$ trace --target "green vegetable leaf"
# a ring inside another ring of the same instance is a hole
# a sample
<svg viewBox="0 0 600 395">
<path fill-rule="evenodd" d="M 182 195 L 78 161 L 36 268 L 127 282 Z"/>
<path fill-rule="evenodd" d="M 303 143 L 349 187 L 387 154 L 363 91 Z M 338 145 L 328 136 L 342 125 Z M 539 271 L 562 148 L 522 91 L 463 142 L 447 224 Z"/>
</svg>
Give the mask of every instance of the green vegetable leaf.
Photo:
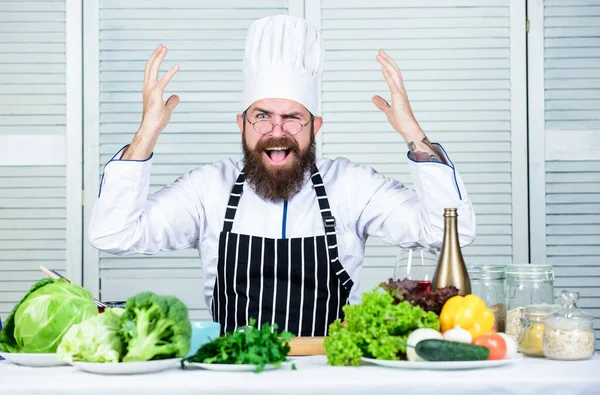
<svg viewBox="0 0 600 395">
<path fill-rule="evenodd" d="M 35 283 L 26 294 L 13 309 L 5 321 L 2 331 L 0 331 L 0 350 L 13 353 L 20 352 L 21 348 L 14 337 L 15 323 L 15 314 L 21 305 L 32 293 L 48 284 L 54 283 L 56 280 L 49 278 L 45 278 Z"/>
<path fill-rule="evenodd" d="M 126 345 L 125 355 L 123 357 L 123 362 L 144 361 L 183 357 L 189 352 L 191 341 L 191 325 L 188 315 L 188 310 L 184 303 L 176 297 L 159 295 L 151 292 L 141 292 L 128 299 L 126 303 L 125 312 L 120 319 L 120 327 L 119 334 Z"/>
<path fill-rule="evenodd" d="M 99 314 L 71 327 L 64 336 L 57 350 L 57 356 L 61 359 L 68 362 L 78 361 L 91 362 L 110 362 L 114 363 L 119 362 L 124 346 L 122 341 L 118 334 L 119 328 L 119 321 L 125 310 L 120 308 L 106 308 L 103 314 Z"/>
<path fill-rule="evenodd" d="M 263 371 L 266 365 L 280 366 L 281 363 L 287 361 L 287 355 L 290 351 L 289 342 L 294 336 L 290 333 L 285 331 L 279 332 L 276 324 L 270 326 L 267 322 L 260 328 L 256 328 L 256 319 L 251 319 L 249 326 L 238 328 L 233 333 L 228 333 L 200 347 L 196 353 L 184 360 L 190 362 L 224 364 L 250 364 L 256 366 L 255 373 L 259 373 Z"/>
<path fill-rule="evenodd" d="M 426 312 L 422 309 L 407 302 L 394 304 L 394 298 L 377 286 L 373 291 L 362 294 L 362 300 L 360 304 L 344 306 L 345 320 L 345 325 L 338 319 L 330 325 L 328 334 L 324 342 L 324 348 L 330 365 L 338 366 L 347 365 L 358 366 L 362 357 L 390 360 L 405 359 L 406 348 L 404 344 L 412 331 L 418 328 L 431 328 L 439 330 L 440 326 L 438 316 L 432 312 Z"/>
<path fill-rule="evenodd" d="M 97 308 L 89 291 L 75 284 L 70 283 L 63 279 L 42 279 L 36 283 L 15 307 L 7 319 L 5 328 L 0 333 L 0 349 L 10 352 L 37 353 L 54 353 L 63 337 L 70 327 L 98 314 Z"/>
</svg>

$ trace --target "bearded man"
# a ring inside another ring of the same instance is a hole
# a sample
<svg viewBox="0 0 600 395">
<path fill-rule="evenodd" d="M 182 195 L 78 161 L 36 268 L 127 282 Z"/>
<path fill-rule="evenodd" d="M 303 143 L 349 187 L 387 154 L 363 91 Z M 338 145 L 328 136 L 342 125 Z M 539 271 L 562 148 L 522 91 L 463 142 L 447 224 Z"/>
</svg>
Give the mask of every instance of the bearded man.
<svg viewBox="0 0 600 395">
<path fill-rule="evenodd" d="M 115 254 L 153 253 L 193 248 L 199 251 L 202 261 L 204 299 L 223 332 L 230 332 L 256 318 L 259 325 L 277 323 L 279 327 L 299 336 L 325 336 L 330 323 L 343 316 L 343 306 L 360 300 L 360 283 L 366 239 L 371 236 L 401 247 L 441 247 L 444 208 L 456 207 L 459 215 L 459 238 L 462 246 L 472 242 L 475 236 L 475 215 L 459 174 L 441 146 L 430 143 L 413 116 L 399 69 L 393 60 L 382 50 L 376 56 L 391 93 L 391 104 L 376 95 L 372 100 L 409 146 L 408 159 L 416 190 L 408 189 L 398 181 L 343 158 L 316 158 L 315 138 L 323 123 L 318 106 L 318 82 L 323 66 L 323 45 L 320 33 L 305 20 L 289 16 L 275 16 L 257 20 L 249 29 L 244 56 L 243 112 L 236 117 L 242 137 L 244 161 L 227 159 L 195 169 L 148 197 L 152 151 L 180 99 L 174 95 L 163 101 L 164 89 L 180 67 L 174 66 L 159 80 L 159 68 L 168 51 L 161 44 L 146 63 L 143 93 L 143 119 L 132 143 L 123 149 L 107 164 L 89 228 L 90 242 L 98 249 Z"/>
</svg>

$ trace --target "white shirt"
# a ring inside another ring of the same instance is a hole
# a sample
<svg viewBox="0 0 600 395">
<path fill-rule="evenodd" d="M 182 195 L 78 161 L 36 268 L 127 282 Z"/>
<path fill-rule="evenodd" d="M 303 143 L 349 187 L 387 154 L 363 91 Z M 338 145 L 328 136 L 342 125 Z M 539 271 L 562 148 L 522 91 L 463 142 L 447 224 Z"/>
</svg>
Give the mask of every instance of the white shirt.
<svg viewBox="0 0 600 395">
<path fill-rule="evenodd" d="M 118 255 L 147 254 L 193 248 L 197 249 L 202 260 L 203 292 L 206 304 L 210 307 L 216 276 L 219 234 L 222 230 L 225 212 L 231 190 L 244 164 L 229 159 L 203 166 L 191 171 L 148 197 L 152 158 L 145 161 L 116 160 L 112 159 L 105 168 L 99 197 L 94 207 L 89 227 L 89 238 L 92 245 L 99 250 Z M 360 302 L 360 283 L 366 239 L 371 236 L 400 247 L 422 246 L 428 248 L 440 248 L 443 240 L 444 220 L 444 208 L 457 208 L 460 245 L 470 244 L 475 238 L 475 214 L 460 176 L 439 144 L 436 149 L 448 164 L 432 162 L 416 162 L 408 160 L 416 191 L 403 186 L 399 181 L 385 177 L 369 167 L 359 165 L 344 158 L 330 159 L 318 158 L 317 166 L 322 176 L 335 221 L 340 261 L 354 282 L 350 297 L 351 303 Z M 261 199 L 246 182 L 233 225 L 232 232 L 272 238 L 282 238 L 284 222 L 286 238 L 320 235 L 325 232 L 313 185 L 310 179 L 300 191 L 288 201 L 286 218 L 284 218 L 283 202 L 275 203 Z M 114 157 L 121 158 L 122 150 Z"/>
</svg>

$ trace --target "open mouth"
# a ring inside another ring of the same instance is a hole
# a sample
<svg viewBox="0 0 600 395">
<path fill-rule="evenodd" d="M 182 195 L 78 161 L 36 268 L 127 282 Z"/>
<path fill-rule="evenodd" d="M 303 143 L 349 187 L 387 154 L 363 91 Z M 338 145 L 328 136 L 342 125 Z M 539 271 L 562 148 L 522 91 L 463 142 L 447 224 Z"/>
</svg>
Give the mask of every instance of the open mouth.
<svg viewBox="0 0 600 395">
<path fill-rule="evenodd" d="M 264 150 L 264 152 L 270 162 L 274 164 L 279 165 L 287 162 L 288 158 L 291 156 L 292 150 L 291 148 L 283 147 L 271 147 L 273 148 L 268 148 Z"/>
</svg>

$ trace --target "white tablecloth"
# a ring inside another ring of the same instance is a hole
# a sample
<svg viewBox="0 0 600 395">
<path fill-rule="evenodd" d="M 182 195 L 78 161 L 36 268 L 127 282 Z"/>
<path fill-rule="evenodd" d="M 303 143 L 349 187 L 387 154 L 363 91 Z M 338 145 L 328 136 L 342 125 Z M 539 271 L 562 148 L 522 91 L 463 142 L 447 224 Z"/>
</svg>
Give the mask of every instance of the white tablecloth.
<svg viewBox="0 0 600 395">
<path fill-rule="evenodd" d="M 327 367 L 325 357 L 307 357 L 295 360 L 298 370 L 283 370 L 269 371 L 258 374 L 250 373 L 213 372 L 201 370 L 185 370 L 175 369 L 152 374 L 129 376 L 108 376 L 85 373 L 70 367 L 42 368 L 30 368 L 17 366 L 5 361 L 0 361 L 0 395 L 37 394 L 116 395 L 137 393 L 146 395 L 161 394 L 286 394 L 328 394 L 366 394 L 370 395 L 399 394 L 488 395 L 499 394 L 569 394 L 600 394 L 600 358 L 597 354 L 591 361 L 565 362 L 526 358 L 516 364 L 502 367 L 467 371 L 410 371 L 371 366 L 349 367 Z"/>
</svg>

